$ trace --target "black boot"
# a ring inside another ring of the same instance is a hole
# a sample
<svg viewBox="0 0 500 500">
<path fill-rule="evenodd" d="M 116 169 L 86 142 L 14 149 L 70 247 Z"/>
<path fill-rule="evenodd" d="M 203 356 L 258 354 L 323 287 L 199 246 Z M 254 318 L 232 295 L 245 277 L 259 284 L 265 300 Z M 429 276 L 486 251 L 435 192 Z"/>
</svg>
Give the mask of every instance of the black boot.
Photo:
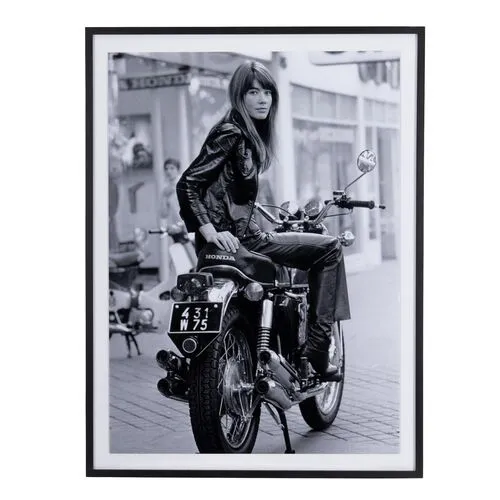
<svg viewBox="0 0 500 500">
<path fill-rule="evenodd" d="M 333 375 L 338 372 L 338 367 L 330 363 L 329 356 L 329 350 L 334 322 L 335 304 L 336 292 L 337 264 L 333 264 L 320 270 L 311 270 L 309 273 L 309 298 L 310 302 L 309 313 L 309 321 L 308 336 L 305 345 L 304 353 L 314 370 L 320 375 L 324 377 L 328 377 Z"/>
<path fill-rule="evenodd" d="M 323 377 L 328 378 L 334 375 L 338 372 L 338 367 L 335 365 L 330 363 L 328 350 L 317 350 L 311 347 L 307 346 L 304 350 L 304 354 L 315 371 L 316 372 Z"/>
</svg>

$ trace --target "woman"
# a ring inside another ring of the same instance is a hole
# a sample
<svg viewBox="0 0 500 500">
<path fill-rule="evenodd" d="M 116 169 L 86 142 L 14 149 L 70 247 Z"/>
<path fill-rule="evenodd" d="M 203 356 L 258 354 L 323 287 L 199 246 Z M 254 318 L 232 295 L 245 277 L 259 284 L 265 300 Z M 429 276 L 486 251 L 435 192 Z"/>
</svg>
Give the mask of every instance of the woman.
<svg viewBox="0 0 500 500">
<path fill-rule="evenodd" d="M 239 66 L 234 73 L 229 84 L 230 111 L 210 132 L 198 156 L 180 178 L 177 188 L 181 216 L 184 220 L 189 231 L 196 231 L 197 249 L 209 242 L 228 252 L 236 252 L 240 244 L 249 250 L 264 254 L 279 264 L 308 271 L 310 303 L 308 338 L 304 352 L 315 371 L 322 375 L 330 376 L 337 371 L 337 367 L 329 363 L 328 349 L 334 321 L 350 318 L 343 254 L 339 241 L 331 236 L 302 233 L 285 233 L 263 232 L 256 223 L 252 212 L 258 189 L 258 175 L 269 168 L 274 154 L 274 125 L 279 99 L 276 84 L 268 70 L 258 62 L 246 62 Z"/>
</svg>

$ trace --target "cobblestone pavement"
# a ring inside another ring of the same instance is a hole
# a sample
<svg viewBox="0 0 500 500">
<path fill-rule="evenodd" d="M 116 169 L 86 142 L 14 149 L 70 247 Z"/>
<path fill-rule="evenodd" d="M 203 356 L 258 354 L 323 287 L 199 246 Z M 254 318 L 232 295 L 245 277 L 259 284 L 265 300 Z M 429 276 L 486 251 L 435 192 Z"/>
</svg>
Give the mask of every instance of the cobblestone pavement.
<svg viewBox="0 0 500 500">
<path fill-rule="evenodd" d="M 344 325 L 346 348 L 346 379 L 342 403 L 337 417 L 332 426 L 323 431 L 312 431 L 303 420 L 298 407 L 288 410 L 287 415 L 292 446 L 297 453 L 399 453 L 399 389 L 399 267 L 396 261 L 387 262 L 373 270 L 349 276 L 352 320 Z M 156 382 L 165 375 L 153 359 L 157 349 L 170 347 L 163 335 L 140 338 L 143 355 L 127 359 L 120 339 L 111 339 L 115 344 L 111 350 L 110 371 L 110 453 L 198 453 L 191 431 L 187 404 L 165 398 L 157 391 Z M 268 413 L 263 408 L 259 433 L 253 453 L 284 453 L 284 442 L 282 432 Z"/>
</svg>

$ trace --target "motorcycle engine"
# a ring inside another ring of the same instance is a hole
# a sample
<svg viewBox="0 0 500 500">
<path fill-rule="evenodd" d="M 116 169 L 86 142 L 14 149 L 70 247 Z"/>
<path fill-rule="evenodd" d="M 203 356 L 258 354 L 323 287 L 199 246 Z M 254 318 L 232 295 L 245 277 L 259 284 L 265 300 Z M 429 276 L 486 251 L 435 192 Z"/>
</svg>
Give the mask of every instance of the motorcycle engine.
<svg viewBox="0 0 500 500">
<path fill-rule="evenodd" d="M 295 352 L 303 345 L 306 339 L 307 315 L 307 304 L 306 293 L 300 301 L 285 296 L 281 296 L 276 298 L 275 310 L 273 318 L 272 337 L 273 348 L 277 351 L 277 338 L 279 338 L 282 353 L 284 357 L 290 360 Z"/>
</svg>

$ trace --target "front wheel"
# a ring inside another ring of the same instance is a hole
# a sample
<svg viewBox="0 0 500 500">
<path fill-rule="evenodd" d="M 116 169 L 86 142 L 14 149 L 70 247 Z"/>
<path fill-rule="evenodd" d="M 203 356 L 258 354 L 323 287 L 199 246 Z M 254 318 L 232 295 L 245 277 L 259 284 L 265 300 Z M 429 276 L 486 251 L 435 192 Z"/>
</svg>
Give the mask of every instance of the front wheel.
<svg viewBox="0 0 500 500">
<path fill-rule="evenodd" d="M 253 387 L 253 362 L 248 342 L 249 328 L 238 309 L 229 307 L 225 315 L 220 334 L 201 356 L 192 360 L 190 370 L 191 381 L 189 393 L 189 406 L 192 429 L 196 444 L 201 453 L 251 453 L 257 436 L 260 417 L 260 405 L 250 414 L 254 402 Z"/>
<path fill-rule="evenodd" d="M 301 413 L 306 423 L 314 430 L 324 430 L 332 424 L 336 417 L 339 410 L 342 398 L 345 376 L 345 351 L 343 331 L 340 326 L 340 323 L 334 323 L 332 339 L 330 346 L 330 358 L 331 362 L 339 367 L 339 371 L 342 376 L 342 380 L 338 382 L 329 382 L 323 393 L 305 400 L 299 404 Z"/>
</svg>

